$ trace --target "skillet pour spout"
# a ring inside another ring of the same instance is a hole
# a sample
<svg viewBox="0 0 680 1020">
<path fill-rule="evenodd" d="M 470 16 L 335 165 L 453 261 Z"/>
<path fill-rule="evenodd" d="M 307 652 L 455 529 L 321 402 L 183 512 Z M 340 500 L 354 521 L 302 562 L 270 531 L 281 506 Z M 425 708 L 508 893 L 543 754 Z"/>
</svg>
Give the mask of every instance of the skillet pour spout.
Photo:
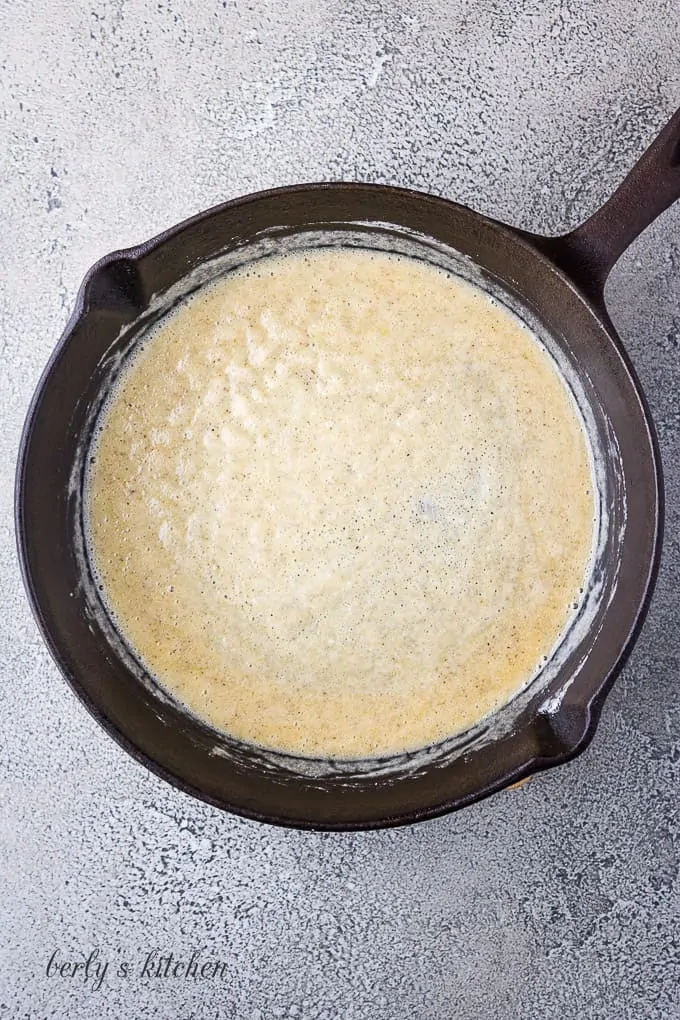
<svg viewBox="0 0 680 1020">
<path fill-rule="evenodd" d="M 604 304 L 604 286 L 611 268 L 632 240 L 680 195 L 680 110 L 601 209 L 574 231 L 557 238 L 542 237 L 490 220 L 456 203 L 409 190 L 374 185 L 326 183 L 298 185 L 239 198 L 199 214 L 140 246 L 106 256 L 89 271 L 80 289 L 75 310 L 41 378 L 27 414 L 17 465 L 15 512 L 18 549 L 25 586 L 38 626 L 61 672 L 96 719 L 130 754 L 168 782 L 216 806 L 256 820 L 308 829 L 353 830 L 412 823 L 457 809 L 582 752 L 593 736 L 603 702 L 642 625 L 659 563 L 663 515 L 661 463 L 651 417 L 642 390 Z M 189 292 L 231 268 L 280 249 L 348 243 L 406 253 L 459 271 L 498 296 L 542 337 L 576 383 L 592 440 L 602 453 L 598 479 L 603 522 L 590 600 L 562 657 L 498 713 L 469 732 L 421 752 L 362 762 L 294 758 L 246 745 L 207 727 L 157 686 L 130 653 L 105 611 L 92 577 L 84 541 L 82 491 L 85 455 L 106 392 L 136 338 Z"/>
</svg>

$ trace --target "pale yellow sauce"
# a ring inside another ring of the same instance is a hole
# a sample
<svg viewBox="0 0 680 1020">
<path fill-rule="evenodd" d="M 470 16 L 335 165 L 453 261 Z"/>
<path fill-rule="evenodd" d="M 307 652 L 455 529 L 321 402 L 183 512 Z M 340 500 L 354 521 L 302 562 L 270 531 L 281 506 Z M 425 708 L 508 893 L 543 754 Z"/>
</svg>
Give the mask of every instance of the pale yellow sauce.
<svg viewBox="0 0 680 1020">
<path fill-rule="evenodd" d="M 342 248 L 268 259 L 201 290 L 163 321 L 122 374 L 105 411 L 87 487 L 90 547 L 107 603 L 123 635 L 158 682 L 215 727 L 260 746 L 310 755 L 357 757 L 421 747 L 467 728 L 508 701 L 536 672 L 553 649 L 582 595 L 593 541 L 595 502 L 586 438 L 575 404 L 548 354 L 520 323 L 481 292 L 423 262 Z"/>
</svg>

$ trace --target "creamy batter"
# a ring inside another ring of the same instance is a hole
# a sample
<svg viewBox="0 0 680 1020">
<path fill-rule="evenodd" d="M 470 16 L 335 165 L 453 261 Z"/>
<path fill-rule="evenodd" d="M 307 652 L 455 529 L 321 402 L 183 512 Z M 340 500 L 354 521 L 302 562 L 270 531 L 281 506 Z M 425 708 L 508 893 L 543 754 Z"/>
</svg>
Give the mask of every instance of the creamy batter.
<svg viewBox="0 0 680 1020">
<path fill-rule="evenodd" d="M 158 682 L 214 727 L 261 746 L 300 754 L 352 758 L 422 747 L 463 730 L 511 699 L 549 657 L 582 596 L 593 542 L 595 500 L 586 438 L 576 405 L 551 358 L 523 325 L 481 292 L 435 267 L 401 256 L 350 249 L 325 249 L 264 260 L 200 290 L 160 323 L 123 372 L 106 405 L 88 471 L 87 505 L 90 552 L 107 605 L 130 646 Z"/>
</svg>

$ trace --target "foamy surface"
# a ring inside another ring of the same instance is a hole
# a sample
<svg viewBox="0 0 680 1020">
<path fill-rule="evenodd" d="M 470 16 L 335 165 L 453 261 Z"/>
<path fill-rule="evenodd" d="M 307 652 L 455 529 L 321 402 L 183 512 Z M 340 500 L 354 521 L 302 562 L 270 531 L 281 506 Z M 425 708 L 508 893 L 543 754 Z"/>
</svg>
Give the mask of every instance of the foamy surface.
<svg viewBox="0 0 680 1020">
<path fill-rule="evenodd" d="M 595 497 L 585 433 L 573 399 L 549 355 L 521 322 L 482 292 L 425 262 L 373 251 L 337 249 L 289 254 L 231 273 L 187 299 L 146 338 L 116 384 L 101 419 L 85 489 L 90 553 L 108 608 L 134 652 L 158 681 L 214 727 L 265 747 L 313 756 L 364 757 L 421 747 L 465 729 L 511 699 L 548 658 L 581 601 L 593 543 Z"/>
</svg>

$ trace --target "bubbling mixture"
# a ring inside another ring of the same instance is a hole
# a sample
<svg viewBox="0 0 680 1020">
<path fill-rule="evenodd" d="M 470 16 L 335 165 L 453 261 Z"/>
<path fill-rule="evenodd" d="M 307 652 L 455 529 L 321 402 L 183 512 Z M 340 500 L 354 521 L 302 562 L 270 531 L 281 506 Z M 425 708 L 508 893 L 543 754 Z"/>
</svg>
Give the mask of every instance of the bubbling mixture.
<svg viewBox="0 0 680 1020">
<path fill-rule="evenodd" d="M 302 755 L 337 758 L 371 757 L 425 746 L 465 730 L 506 703 L 534 677 L 557 644 L 583 596 L 594 540 L 595 496 L 589 449 L 576 403 L 551 358 L 525 326 L 481 291 L 423 261 L 360 249 L 340 248 L 291 253 L 232 272 L 189 297 L 143 339 L 114 386 L 102 413 L 86 479 L 86 520 L 90 555 L 106 604 L 121 634 L 156 681 L 212 727 L 259 746 Z"/>
</svg>

